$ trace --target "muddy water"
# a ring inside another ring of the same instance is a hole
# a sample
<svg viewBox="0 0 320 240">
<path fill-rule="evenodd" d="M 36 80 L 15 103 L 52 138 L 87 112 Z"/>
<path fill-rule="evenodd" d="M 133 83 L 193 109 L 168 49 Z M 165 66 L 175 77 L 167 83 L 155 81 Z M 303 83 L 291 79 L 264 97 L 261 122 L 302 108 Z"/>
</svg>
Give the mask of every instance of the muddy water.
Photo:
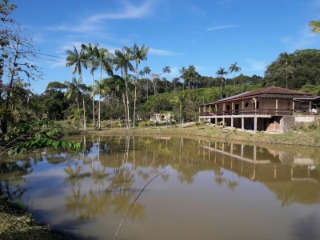
<svg viewBox="0 0 320 240">
<path fill-rule="evenodd" d="M 94 239 L 113 239 L 123 216 L 127 213 L 116 239 L 141 240 L 186 239 L 283 239 L 320 239 L 320 151 L 316 148 L 308 148 L 276 146 L 261 147 L 232 143 L 212 142 L 182 138 L 161 137 L 157 138 L 119 137 L 81 139 L 85 146 L 81 152 L 76 153 L 46 149 L 41 152 L 22 156 L 17 159 L 1 162 L 1 183 L 8 194 L 23 201 L 35 215 L 37 219 L 59 230 Z"/>
</svg>

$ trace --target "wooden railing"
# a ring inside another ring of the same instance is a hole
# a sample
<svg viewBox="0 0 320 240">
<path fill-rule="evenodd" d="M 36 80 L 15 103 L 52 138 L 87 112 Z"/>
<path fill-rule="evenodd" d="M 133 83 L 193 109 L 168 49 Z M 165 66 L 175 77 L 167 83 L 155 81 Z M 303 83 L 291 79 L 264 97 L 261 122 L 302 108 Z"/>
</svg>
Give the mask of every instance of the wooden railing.
<svg viewBox="0 0 320 240">
<path fill-rule="evenodd" d="M 280 115 L 292 115 L 294 112 L 294 110 L 290 109 L 245 109 L 241 110 L 234 110 L 220 111 L 206 112 L 202 112 L 204 113 L 199 115 L 204 116 L 212 116 L 231 115 L 255 115 L 253 114 L 262 115 L 269 115 L 273 116 Z"/>
</svg>

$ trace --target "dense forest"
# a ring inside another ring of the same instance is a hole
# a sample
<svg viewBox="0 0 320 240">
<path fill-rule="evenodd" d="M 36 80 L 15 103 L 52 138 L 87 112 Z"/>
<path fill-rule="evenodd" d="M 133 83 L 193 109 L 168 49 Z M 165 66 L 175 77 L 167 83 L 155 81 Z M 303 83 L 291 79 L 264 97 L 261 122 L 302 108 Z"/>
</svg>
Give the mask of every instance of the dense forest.
<svg viewBox="0 0 320 240">
<path fill-rule="evenodd" d="M 246 76 L 241 73 L 241 67 L 234 63 L 227 67 L 216 69 L 216 76 L 202 76 L 193 65 L 180 68 L 180 76 L 170 80 L 166 77 L 171 71 L 170 66 L 163 66 L 162 74 L 154 74 L 149 67 L 139 68 L 141 61 L 147 62 L 148 47 L 144 45 L 125 46 L 113 52 L 101 47 L 97 44 L 85 43 L 78 47 L 66 51 L 66 67 L 70 67 L 74 77 L 68 81 L 49 82 L 45 91 L 41 94 L 34 94 L 29 90 L 33 80 L 45 81 L 46 77 L 31 60 L 38 57 L 33 48 L 33 42 L 24 36 L 18 24 L 9 16 L 16 6 L 5 0 L 0 3 L 1 22 L 3 26 L 0 33 L 1 52 L 0 63 L 0 111 L 1 129 L 3 133 L 7 132 L 8 127 L 35 119 L 66 120 L 70 125 L 86 129 L 87 126 L 101 128 L 101 122 L 110 119 L 119 120 L 124 127 L 137 126 L 146 121 L 155 113 L 169 112 L 173 113 L 175 121 L 192 121 L 197 119 L 198 109 L 201 104 L 250 90 L 272 85 L 287 88 L 318 94 L 320 93 L 320 51 L 316 49 L 309 49 L 297 50 L 292 53 L 281 53 L 266 69 L 264 76 Z M 92 84 L 88 85 L 83 83 L 83 74 L 86 70 L 92 77 Z"/>
</svg>

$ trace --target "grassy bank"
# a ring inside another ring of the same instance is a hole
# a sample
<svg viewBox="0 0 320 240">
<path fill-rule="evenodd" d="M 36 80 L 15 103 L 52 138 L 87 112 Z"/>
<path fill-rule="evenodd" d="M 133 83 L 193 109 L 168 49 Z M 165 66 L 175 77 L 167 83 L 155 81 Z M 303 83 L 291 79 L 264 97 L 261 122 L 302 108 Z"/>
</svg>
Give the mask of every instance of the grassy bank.
<svg viewBox="0 0 320 240">
<path fill-rule="evenodd" d="M 43 225 L 39 223 L 33 218 L 31 214 L 26 211 L 21 204 L 17 203 L 6 197 L 0 196 L 0 239 L 29 240 L 42 240 L 44 239 L 49 240 L 76 239 L 76 238 L 54 231 L 48 226 Z"/>
<path fill-rule="evenodd" d="M 246 142 L 268 144 L 281 144 L 294 145 L 307 146 L 320 147 L 320 129 L 311 130 L 309 129 L 296 131 L 292 131 L 288 133 L 280 134 L 272 134 L 263 132 L 243 131 L 224 128 L 219 128 L 211 126 L 201 125 L 184 128 L 174 127 L 167 128 L 165 127 L 141 128 L 129 129 L 119 128 L 96 130 L 90 130 L 86 132 L 89 134 L 94 134 L 102 136 L 124 135 L 147 136 L 161 136 L 166 135 L 175 136 L 194 137 L 196 136 L 203 137 L 214 140 L 225 140 Z"/>
</svg>

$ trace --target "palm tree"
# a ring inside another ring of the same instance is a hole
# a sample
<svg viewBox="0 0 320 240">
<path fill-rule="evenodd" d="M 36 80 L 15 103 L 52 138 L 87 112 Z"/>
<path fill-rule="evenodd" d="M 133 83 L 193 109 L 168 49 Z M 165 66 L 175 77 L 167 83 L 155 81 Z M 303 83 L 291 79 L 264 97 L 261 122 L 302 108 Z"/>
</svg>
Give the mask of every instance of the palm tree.
<svg viewBox="0 0 320 240">
<path fill-rule="evenodd" d="M 75 96 L 75 99 L 77 103 L 78 113 L 79 114 L 80 112 L 80 98 L 82 95 L 83 105 L 83 129 L 86 130 L 86 113 L 85 109 L 84 92 L 88 90 L 87 86 L 86 85 L 81 83 L 80 79 L 77 81 L 75 77 L 73 77 L 71 82 L 66 81 L 64 82 L 65 88 L 68 90 L 64 93 L 67 98 L 68 99 L 73 96 Z M 80 115 L 79 118 L 80 120 Z"/>
<path fill-rule="evenodd" d="M 220 80 L 221 96 L 221 98 L 223 98 L 224 88 L 224 83 L 225 85 L 224 80 L 225 80 L 223 76 L 228 74 L 227 70 L 226 72 L 225 69 L 220 67 L 218 71 L 215 73 L 219 76 Z"/>
<path fill-rule="evenodd" d="M 129 103 L 129 96 L 128 91 L 129 93 L 128 86 L 128 71 L 134 71 L 134 68 L 130 61 L 133 60 L 133 56 L 132 56 L 130 48 L 126 47 L 123 47 L 122 50 L 116 50 L 115 53 L 115 58 L 114 62 L 116 65 L 115 71 L 116 69 L 116 71 L 120 69 L 121 69 L 122 77 L 124 78 L 125 82 L 126 105 L 127 115 L 127 128 L 130 128 L 130 122 Z"/>
<path fill-rule="evenodd" d="M 152 72 L 151 71 L 150 67 L 146 66 L 146 68 L 145 66 L 143 70 L 144 74 L 148 75 Z M 147 89 L 146 87 L 147 93 L 147 102 L 148 100 L 148 93 L 149 85 L 148 87 L 149 80 L 147 80 Z"/>
<path fill-rule="evenodd" d="M 229 70 L 230 73 L 234 73 L 234 80 L 233 78 L 234 84 L 234 89 L 235 87 L 235 73 L 236 73 L 242 70 L 241 69 L 238 65 L 237 67 L 237 62 L 235 62 L 235 63 L 230 65 Z"/>
<path fill-rule="evenodd" d="M 66 66 L 68 67 L 73 66 L 72 74 L 78 73 L 80 77 L 79 81 L 82 82 L 82 67 L 87 68 L 87 61 L 86 54 L 85 56 L 83 45 L 82 47 L 80 51 L 80 53 L 75 46 L 74 47 L 73 51 L 69 50 L 66 50 L 67 55 L 66 62 L 67 60 Z"/>
<path fill-rule="evenodd" d="M 125 92 L 126 94 L 125 81 L 121 76 L 117 75 L 113 75 L 112 77 L 107 79 L 103 79 L 101 84 L 105 86 L 108 86 L 109 89 L 116 92 L 116 93 L 120 94 L 121 97 L 123 102 L 125 113 L 126 119 L 127 121 L 127 114 L 126 101 Z"/>
<path fill-rule="evenodd" d="M 149 48 L 142 45 L 140 49 L 136 43 L 135 43 L 132 50 L 133 51 L 132 53 L 136 63 L 135 74 L 136 74 L 135 81 L 134 100 L 134 104 L 133 123 L 133 127 L 135 127 L 136 117 L 136 102 L 137 88 L 138 70 L 138 66 L 140 63 L 140 61 L 143 61 L 147 59 L 147 55 Z"/>
<path fill-rule="evenodd" d="M 184 80 L 183 85 L 183 89 L 184 91 L 185 83 L 185 77 L 186 69 L 183 65 L 179 71 L 180 73 L 180 78 L 183 78 Z"/>
<path fill-rule="evenodd" d="M 92 90 L 94 89 L 95 81 L 94 77 L 94 73 L 97 69 L 99 65 L 99 62 L 97 58 L 98 45 L 96 43 L 93 47 L 90 43 L 87 45 L 82 45 L 85 52 L 88 63 L 88 64 L 91 68 L 90 72 L 92 76 Z M 95 127 L 95 93 L 96 92 L 92 91 L 92 115 L 93 127 Z"/>
<path fill-rule="evenodd" d="M 165 66 L 163 69 L 163 73 L 166 74 L 167 73 L 168 74 L 172 73 L 171 72 L 170 66 Z M 165 82 L 166 84 L 166 92 L 167 90 L 167 81 Z"/>
<path fill-rule="evenodd" d="M 102 77 L 102 73 L 103 69 L 109 76 L 111 76 L 113 75 L 113 71 L 112 66 L 113 56 L 107 49 L 103 48 L 98 48 L 100 49 L 96 49 L 95 53 L 100 67 L 100 75 L 99 86 L 101 86 Z M 98 105 L 99 103 L 98 110 L 98 129 L 101 129 L 101 92 L 99 89 L 99 100 Z"/>
<path fill-rule="evenodd" d="M 320 31 L 320 21 L 311 21 L 309 24 L 310 27 L 312 27 L 312 32 L 317 33 L 319 33 Z"/>
</svg>

